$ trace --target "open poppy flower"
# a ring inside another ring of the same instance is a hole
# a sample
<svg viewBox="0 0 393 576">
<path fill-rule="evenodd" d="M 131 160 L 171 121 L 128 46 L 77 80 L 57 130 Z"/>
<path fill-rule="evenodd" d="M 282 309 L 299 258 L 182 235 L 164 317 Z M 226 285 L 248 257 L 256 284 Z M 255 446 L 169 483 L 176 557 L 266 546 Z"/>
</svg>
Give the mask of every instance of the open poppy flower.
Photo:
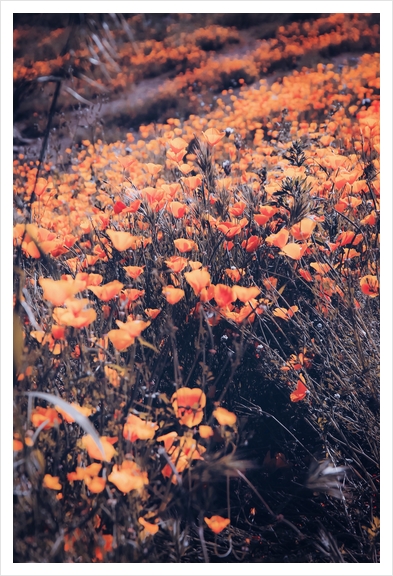
<svg viewBox="0 0 393 576">
<path fill-rule="evenodd" d="M 204 517 L 204 520 L 211 530 L 216 534 L 218 534 L 224 530 L 230 523 L 230 519 L 226 518 L 224 518 L 218 515 L 215 515 L 210 518 Z"/>
<path fill-rule="evenodd" d="M 260 289 L 258 287 L 254 286 L 249 287 L 249 288 L 236 285 L 232 287 L 234 291 L 237 299 L 244 303 L 248 302 L 253 299 L 257 297 L 260 293 Z"/>
<path fill-rule="evenodd" d="M 277 317 L 287 321 L 292 318 L 295 313 L 299 310 L 297 306 L 292 306 L 288 309 L 284 308 L 275 308 L 273 312 L 273 315 Z"/>
<path fill-rule="evenodd" d="M 135 461 L 126 460 L 120 465 L 114 464 L 111 474 L 108 477 L 108 481 L 115 485 L 121 493 L 128 493 L 133 490 L 137 491 L 141 494 L 144 488 L 149 482 L 147 472 L 141 470 Z"/>
<path fill-rule="evenodd" d="M 138 440 L 136 439 L 145 440 L 151 439 L 153 438 L 158 427 L 156 423 L 144 420 L 135 415 L 131 414 L 127 416 L 127 420 L 123 428 L 123 437 L 131 442 Z"/>
<path fill-rule="evenodd" d="M 181 473 L 190 466 L 193 460 L 198 460 L 203 459 L 202 455 L 206 450 L 206 448 L 198 444 L 190 434 L 177 438 L 177 446 L 172 445 L 169 449 L 166 449 L 171 458 L 173 466 L 166 464 L 162 470 L 163 477 L 172 477 L 172 483 L 176 484 L 177 480 L 176 475 L 172 472 L 174 467 L 178 473 Z"/>
<path fill-rule="evenodd" d="M 120 329 L 115 331 L 115 329 L 108 332 L 107 336 L 112 343 L 116 350 L 121 351 L 125 350 L 135 342 L 135 338 L 130 335 L 128 331 Z"/>
<path fill-rule="evenodd" d="M 289 257 L 294 260 L 300 260 L 303 256 L 307 249 L 307 244 L 288 243 L 284 246 L 280 252 L 281 255 L 285 255 Z"/>
<path fill-rule="evenodd" d="M 213 147 L 224 138 L 225 134 L 225 132 L 221 132 L 215 128 L 210 128 L 203 132 L 202 133 L 206 141 L 209 145 L 209 146 Z"/>
<path fill-rule="evenodd" d="M 47 422 L 43 429 L 48 430 L 54 426 L 61 423 L 57 410 L 53 408 L 44 408 L 39 406 L 33 410 L 31 415 L 31 419 L 33 426 L 37 428 L 45 422 Z"/>
<path fill-rule="evenodd" d="M 163 294 L 169 304 L 173 305 L 179 302 L 184 296 L 185 295 L 184 290 L 177 288 L 173 287 L 172 285 L 168 285 L 162 289 Z"/>
<path fill-rule="evenodd" d="M 122 231 L 117 231 L 109 229 L 105 232 L 110 238 L 114 247 L 119 251 L 124 251 L 134 246 L 135 241 L 135 237 L 128 232 Z"/>
<path fill-rule="evenodd" d="M 51 476 L 50 474 L 46 474 L 43 479 L 43 486 L 46 488 L 57 491 L 62 489 L 62 486 L 59 481 L 59 477 L 57 476 Z"/>
<path fill-rule="evenodd" d="M 142 320 L 133 320 L 131 316 L 128 316 L 126 324 L 116 319 L 116 323 L 121 330 L 125 330 L 132 338 L 139 337 L 146 328 L 150 326 L 150 321 L 146 322 Z"/>
<path fill-rule="evenodd" d="M 93 478 L 89 476 L 84 477 L 84 481 L 88 489 L 91 493 L 98 494 L 104 491 L 104 490 L 106 486 L 106 479 L 97 476 Z"/>
<path fill-rule="evenodd" d="M 287 244 L 289 236 L 289 232 L 286 228 L 282 228 L 278 233 L 274 234 L 272 234 L 265 239 L 266 243 L 270 245 L 278 247 L 282 249 Z"/>
<path fill-rule="evenodd" d="M 304 380 L 304 378 L 301 374 L 297 382 L 297 386 L 295 390 L 290 394 L 290 398 L 292 402 L 297 402 L 302 400 L 307 396 L 308 390 L 305 385 Z"/>
<path fill-rule="evenodd" d="M 306 240 L 310 238 L 316 225 L 316 222 L 310 218 L 303 218 L 301 221 L 291 227 L 291 233 L 296 240 Z"/>
<path fill-rule="evenodd" d="M 190 284 L 194 291 L 195 295 L 199 295 L 202 290 L 209 285 L 211 280 L 210 275 L 208 271 L 203 269 L 199 269 L 189 272 L 185 272 L 184 276 L 189 285 Z"/>
<path fill-rule="evenodd" d="M 84 449 L 86 449 L 90 457 L 94 459 L 102 461 L 103 460 L 109 463 L 117 452 L 113 446 L 113 444 L 117 442 L 118 438 L 116 437 L 111 437 L 101 436 L 100 440 L 104 450 L 105 458 L 103 456 L 96 443 L 91 435 L 84 435 L 77 443 Z"/>
<path fill-rule="evenodd" d="M 361 291 L 365 294 L 371 298 L 373 298 L 379 295 L 379 286 L 378 277 L 371 275 L 367 275 L 360 278 L 360 283 Z"/>
<path fill-rule="evenodd" d="M 68 298 L 72 297 L 77 293 L 85 288 L 85 282 L 75 280 L 71 281 L 59 280 L 55 280 L 44 278 L 40 278 L 39 283 L 43 290 L 43 298 L 56 306 L 62 306 Z"/>
<path fill-rule="evenodd" d="M 94 413 L 95 413 L 96 409 L 95 408 L 83 407 L 76 403 L 71 403 L 71 406 L 77 410 L 78 412 L 87 417 L 88 417 Z M 74 418 L 69 415 L 66 411 L 57 406 L 54 407 L 57 411 L 62 417 L 66 422 L 71 423 L 75 422 Z"/>
<path fill-rule="evenodd" d="M 107 302 L 115 297 L 121 291 L 124 286 L 122 283 L 117 280 L 108 283 L 102 286 L 89 286 L 88 289 L 96 295 L 101 301 Z"/>
<path fill-rule="evenodd" d="M 128 276 L 134 279 L 138 278 L 143 272 L 145 266 L 127 266 L 123 267 L 126 272 Z"/>
<path fill-rule="evenodd" d="M 167 209 L 174 217 L 178 219 L 182 218 L 185 214 L 187 210 L 187 205 L 180 202 L 174 201 L 169 204 Z"/>
<path fill-rule="evenodd" d="M 138 520 L 140 524 L 144 527 L 144 529 L 148 534 L 153 535 L 157 533 L 159 529 L 159 527 L 157 523 L 151 523 L 147 521 L 142 517 L 139 517 Z"/>
<path fill-rule="evenodd" d="M 221 425 L 227 425 L 233 427 L 237 420 L 237 418 L 235 414 L 222 407 L 218 407 L 213 411 L 213 415 L 219 423 Z"/>
<path fill-rule="evenodd" d="M 200 424 L 203 418 L 203 410 L 206 405 L 206 396 L 202 390 L 198 388 L 191 389 L 187 387 L 183 387 L 178 389 L 173 395 L 171 399 L 172 405 L 179 420 L 180 424 L 184 425 L 190 428 L 199 424 Z"/>
<path fill-rule="evenodd" d="M 237 297 L 236 292 L 233 288 L 223 284 L 217 284 L 214 288 L 214 298 L 219 308 L 223 308 L 229 305 L 236 300 Z"/>
<path fill-rule="evenodd" d="M 175 240 L 174 241 L 175 247 L 182 253 L 184 253 L 189 252 L 194 250 L 198 250 L 198 247 L 196 243 L 192 240 L 184 239 L 185 238 L 180 238 Z"/>
<path fill-rule="evenodd" d="M 180 273 L 187 265 L 188 261 L 186 258 L 178 256 L 173 256 L 168 259 L 164 261 L 170 269 L 174 272 L 176 273 Z"/>
</svg>

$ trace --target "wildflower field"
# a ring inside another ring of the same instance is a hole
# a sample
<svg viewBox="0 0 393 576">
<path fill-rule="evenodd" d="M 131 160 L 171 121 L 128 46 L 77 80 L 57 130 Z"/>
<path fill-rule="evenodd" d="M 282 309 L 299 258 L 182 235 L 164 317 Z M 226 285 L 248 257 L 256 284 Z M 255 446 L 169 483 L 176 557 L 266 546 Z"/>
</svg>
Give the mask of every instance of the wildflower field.
<svg viewBox="0 0 393 576">
<path fill-rule="evenodd" d="M 14 434 L 14 563 L 379 563 L 379 312 L 380 110 L 379 14 L 28 14 L 14 19 L 14 301 Z"/>
</svg>

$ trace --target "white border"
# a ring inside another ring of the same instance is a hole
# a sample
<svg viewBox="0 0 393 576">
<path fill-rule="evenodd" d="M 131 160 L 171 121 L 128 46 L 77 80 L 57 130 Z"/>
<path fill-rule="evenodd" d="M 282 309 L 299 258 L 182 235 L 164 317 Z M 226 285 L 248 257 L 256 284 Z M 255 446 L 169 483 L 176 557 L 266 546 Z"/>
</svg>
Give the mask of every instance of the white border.
<svg viewBox="0 0 393 576">
<path fill-rule="evenodd" d="M 1 1 L 1 232 L 1 441 L 1 575 L 46 575 L 91 574 L 95 576 L 110 574 L 182 575 L 215 574 L 236 575 L 240 572 L 244 574 L 311 574 L 376 575 L 387 576 L 392 574 L 392 413 L 392 375 L 391 362 L 393 345 L 392 335 L 392 157 L 392 4 L 390 0 L 368 2 L 364 1 L 278 1 L 274 2 L 245 0 L 241 1 L 148 1 L 112 1 L 79 2 L 17 1 Z M 12 340 L 11 336 L 12 326 L 12 253 L 11 248 L 12 224 L 12 18 L 14 13 L 47 13 L 92 12 L 175 13 L 305 13 L 309 12 L 328 13 L 372 13 L 381 13 L 381 133 L 382 201 L 381 288 L 382 310 L 381 325 L 382 343 L 381 348 L 382 398 L 381 407 L 382 429 L 381 451 L 382 457 L 381 512 L 381 564 L 342 564 L 338 570 L 329 564 L 322 564 L 317 568 L 309 564 L 247 564 L 247 568 L 234 564 L 216 564 L 210 568 L 202 565 L 137 564 L 131 567 L 126 564 L 83 564 L 83 566 L 62 564 L 12 564 L 12 472 L 11 434 L 12 430 Z"/>
</svg>

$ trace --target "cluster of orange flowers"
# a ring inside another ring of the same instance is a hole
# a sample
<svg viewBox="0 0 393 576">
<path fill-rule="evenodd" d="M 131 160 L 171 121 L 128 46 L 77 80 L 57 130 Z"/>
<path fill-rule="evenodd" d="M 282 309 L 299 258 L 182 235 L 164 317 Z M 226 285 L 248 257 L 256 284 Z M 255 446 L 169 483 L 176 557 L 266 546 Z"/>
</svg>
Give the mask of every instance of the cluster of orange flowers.
<svg viewBox="0 0 393 576">
<path fill-rule="evenodd" d="M 59 280 L 27 272 L 25 290 L 42 300 L 48 314 L 40 331 L 25 324 L 25 342 L 33 339 L 59 358 L 65 351 L 70 334 L 78 333 L 97 349 L 97 359 L 104 364 L 108 386 L 119 387 L 126 366 L 122 354 L 139 342 L 150 347 L 149 336 L 159 323 L 165 323 L 174 310 L 181 310 L 185 323 L 192 316 L 204 319 L 211 328 L 222 322 L 239 329 L 254 330 L 260 315 L 285 328 L 302 313 L 300 302 L 279 300 L 286 287 L 280 275 L 265 269 L 257 282 L 249 271 L 259 256 L 290 266 L 297 281 L 313 287 L 317 310 L 328 318 L 334 297 L 344 301 L 347 284 L 355 287 L 353 304 L 359 309 L 379 294 L 379 272 L 377 259 L 380 186 L 379 171 L 379 55 L 364 55 L 355 68 L 317 65 L 316 69 L 304 69 L 270 85 L 262 81 L 257 89 L 243 90 L 238 97 L 229 91 L 217 100 L 217 108 L 204 117 L 191 116 L 186 122 L 170 118 L 165 124 L 142 126 L 137 142 L 129 134 L 126 142 L 112 143 L 83 141 L 81 146 L 67 151 L 73 170 L 55 175 L 48 165 L 37 180 L 37 167 L 20 156 L 14 163 L 14 196 L 31 207 L 32 223 L 25 225 L 19 201 L 14 209 L 20 220 L 14 227 L 14 248 L 30 272 L 36 262 L 53 262 L 63 272 Z M 237 415 L 216 404 L 213 414 L 215 426 L 206 418 L 206 391 L 181 385 L 168 401 L 172 411 L 172 431 L 150 412 L 128 413 L 121 424 L 122 438 L 127 444 L 149 443 L 165 461 L 160 474 L 174 485 L 182 481 L 182 475 L 203 458 L 215 434 L 236 434 Z M 123 458 L 118 457 L 119 435 L 100 436 L 101 448 L 88 433 L 81 438 L 77 448 L 94 462 L 86 466 L 86 459 L 65 477 L 44 475 L 44 488 L 61 492 L 64 482 L 82 482 L 90 494 L 100 494 L 111 484 L 124 495 L 131 492 L 144 499 L 150 473 L 130 452 Z M 73 421 L 64 409 L 37 407 L 30 416 L 36 433 L 13 438 L 15 450 L 31 448 L 38 433 Z M 307 375 L 313 355 L 303 348 L 287 360 L 282 371 L 296 373 L 296 386 L 288 395 L 288 401 L 297 402 L 308 398 Z M 147 537 L 158 531 L 161 519 L 143 515 L 138 519 Z M 293 161 L 292 137 L 308 143 L 303 161 Z M 220 533 L 231 519 L 214 516 L 204 519 L 213 532 Z M 200 155 L 210 159 L 213 177 L 210 184 L 201 166 Z M 340 226 L 333 234 L 325 222 L 329 212 L 336 214 Z M 299 198 L 284 191 L 296 188 L 307 201 L 297 215 Z M 83 416 L 91 416 L 94 407 L 73 405 Z M 102 334 L 96 329 L 103 316 L 109 328 Z M 117 365 L 108 364 L 106 352 L 114 352 Z M 336 20 L 347 32 L 345 14 Z"/>
</svg>

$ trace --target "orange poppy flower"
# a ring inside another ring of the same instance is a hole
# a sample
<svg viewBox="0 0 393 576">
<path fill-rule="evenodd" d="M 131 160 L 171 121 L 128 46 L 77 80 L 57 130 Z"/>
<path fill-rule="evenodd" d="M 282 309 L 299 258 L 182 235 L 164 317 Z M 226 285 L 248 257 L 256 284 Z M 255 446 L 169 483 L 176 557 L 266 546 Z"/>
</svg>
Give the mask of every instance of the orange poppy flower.
<svg viewBox="0 0 393 576">
<path fill-rule="evenodd" d="M 314 229 L 316 225 L 315 221 L 309 218 L 303 218 L 301 221 L 291 227 L 291 233 L 296 240 L 306 240 L 310 238 Z"/>
<path fill-rule="evenodd" d="M 266 224 L 271 217 L 275 215 L 278 211 L 278 208 L 271 206 L 266 205 L 268 206 L 260 206 L 259 210 L 261 214 L 254 214 L 254 219 L 260 227 Z"/>
<path fill-rule="evenodd" d="M 34 191 L 37 197 L 39 197 L 47 190 L 48 186 L 48 181 L 44 178 L 38 178 L 36 184 Z"/>
<path fill-rule="evenodd" d="M 201 268 L 202 267 L 202 263 L 198 261 L 194 261 L 190 260 L 189 261 L 188 263 L 192 270 L 197 270 Z"/>
<path fill-rule="evenodd" d="M 303 256 L 307 249 L 307 244 L 288 243 L 284 246 L 280 252 L 281 255 L 285 255 L 289 257 L 294 260 L 300 260 Z"/>
<path fill-rule="evenodd" d="M 143 272 L 143 270 L 145 266 L 126 266 L 124 267 L 123 267 L 126 272 L 128 276 L 134 279 L 138 278 Z"/>
<path fill-rule="evenodd" d="M 168 210 L 174 217 L 179 219 L 183 217 L 185 215 L 187 208 L 186 204 L 176 201 L 172 202 L 168 205 Z"/>
<path fill-rule="evenodd" d="M 128 493 L 133 490 L 137 490 L 140 494 L 143 492 L 144 486 L 149 483 L 147 472 L 141 470 L 135 462 L 126 459 L 121 465 L 114 465 L 111 473 L 108 477 L 108 481 L 112 483 L 123 493 Z"/>
<path fill-rule="evenodd" d="M 214 435 L 214 431 L 213 431 L 212 427 L 205 425 L 200 425 L 198 429 L 200 437 L 204 439 L 206 439 Z"/>
<path fill-rule="evenodd" d="M 187 186 L 188 189 L 192 192 L 202 184 L 202 180 L 201 176 L 197 175 L 198 176 L 191 176 L 186 178 L 182 178 L 183 183 Z"/>
<path fill-rule="evenodd" d="M 178 137 L 168 142 L 169 145 L 172 151 L 176 154 L 183 151 L 188 147 L 188 143 L 182 138 Z"/>
<path fill-rule="evenodd" d="M 146 308 L 145 311 L 146 315 L 152 319 L 154 319 L 160 314 L 161 310 L 160 309 L 156 309 Z"/>
<path fill-rule="evenodd" d="M 238 217 L 242 215 L 247 205 L 245 202 L 241 201 L 236 203 L 231 207 L 229 209 L 229 214 L 234 217 Z"/>
<path fill-rule="evenodd" d="M 110 462 L 113 457 L 117 452 L 113 446 L 113 444 L 117 442 L 118 438 L 117 437 L 109 438 L 111 437 L 102 436 L 100 437 L 101 443 L 103 447 L 105 458 L 104 459 L 102 454 L 91 435 L 84 435 L 78 442 L 81 447 L 86 450 L 91 458 L 102 461 Z"/>
<path fill-rule="evenodd" d="M 171 401 L 177 417 L 179 420 L 180 424 L 184 425 L 190 428 L 199 424 L 200 424 L 203 418 L 203 410 L 206 405 L 206 396 L 202 390 L 198 388 L 191 389 L 187 387 L 181 387 L 172 396 Z"/>
<path fill-rule="evenodd" d="M 213 147 L 224 138 L 225 134 L 226 133 L 220 131 L 215 128 L 209 128 L 209 129 L 202 133 L 209 146 Z"/>
<path fill-rule="evenodd" d="M 296 402 L 300 401 L 306 397 L 308 392 L 308 390 L 306 387 L 304 383 L 304 378 L 301 374 L 300 377 L 297 383 L 297 388 L 290 395 L 290 399 L 292 402 Z"/>
<path fill-rule="evenodd" d="M 373 298 L 379 295 L 379 285 L 378 278 L 373 275 L 367 275 L 360 278 L 360 283 L 361 291 L 365 294 L 371 298 Z"/>
<path fill-rule="evenodd" d="M 180 238 L 175 240 L 174 241 L 175 247 L 182 253 L 184 253 L 189 252 L 194 250 L 198 250 L 198 247 L 196 243 L 192 240 L 184 239 L 185 238 Z"/>
<path fill-rule="evenodd" d="M 247 242 L 245 239 L 242 243 L 242 247 L 246 250 L 247 253 L 251 253 L 257 250 L 258 246 L 259 247 L 261 243 L 260 237 L 254 235 L 249 238 L 248 238 Z"/>
<path fill-rule="evenodd" d="M 86 467 L 77 467 L 75 471 L 67 474 L 67 480 L 71 482 L 76 481 L 81 481 L 88 477 L 93 478 L 97 476 L 102 468 L 102 464 L 97 463 L 93 463 Z"/>
<path fill-rule="evenodd" d="M 264 287 L 268 290 L 276 289 L 278 281 L 278 279 L 272 276 L 268 278 L 263 280 Z"/>
<path fill-rule="evenodd" d="M 309 271 L 308 271 L 304 269 L 298 269 L 298 272 L 303 279 L 308 282 L 312 282 L 313 280 L 313 278 Z"/>
<path fill-rule="evenodd" d="M 173 305 L 179 302 L 184 296 L 185 295 L 184 290 L 178 288 L 174 288 L 172 285 L 168 285 L 162 289 L 163 294 L 169 304 Z"/>
<path fill-rule="evenodd" d="M 87 303 L 90 303 L 88 299 L 67 299 L 65 303 L 68 308 L 55 308 L 53 312 L 53 318 L 60 326 L 70 326 L 78 329 L 89 325 L 96 320 L 96 311 L 92 308 L 82 310 Z"/>
<path fill-rule="evenodd" d="M 157 437 L 157 441 L 161 442 L 162 441 L 164 442 L 164 446 L 166 451 L 170 454 L 172 452 L 169 452 L 174 442 L 178 435 L 177 432 L 173 431 L 164 435 Z"/>
<path fill-rule="evenodd" d="M 162 166 L 157 164 L 152 163 L 148 163 L 144 165 L 144 166 L 149 174 L 153 176 L 155 176 L 162 170 Z"/>
<path fill-rule="evenodd" d="M 119 251 L 124 251 L 130 248 L 134 245 L 135 241 L 135 237 L 128 232 L 122 231 L 118 231 L 107 229 L 106 233 L 110 238 L 115 249 Z"/>
<path fill-rule="evenodd" d="M 71 281 L 59 280 L 54 280 L 46 278 L 40 278 L 39 283 L 43 290 L 43 298 L 56 306 L 62 306 L 66 300 L 85 288 L 85 282 L 75 280 Z"/>
<path fill-rule="evenodd" d="M 273 312 L 273 315 L 277 317 L 287 321 L 291 318 L 292 318 L 295 313 L 299 310 L 297 306 L 292 306 L 288 309 L 284 308 L 275 308 Z"/>
<path fill-rule="evenodd" d="M 240 224 L 236 224 L 231 222 L 223 222 L 217 225 L 217 229 L 221 231 L 224 235 L 226 239 L 231 239 L 235 236 L 241 232 L 242 228 Z"/>
<path fill-rule="evenodd" d="M 281 249 L 287 244 L 289 236 L 289 232 L 287 229 L 283 228 L 277 233 L 276 234 L 272 234 L 266 238 L 266 243 L 271 245 L 274 246 L 281 248 Z"/>
<path fill-rule="evenodd" d="M 219 308 L 223 308 L 227 306 L 236 300 L 236 295 L 235 290 L 231 287 L 221 284 L 217 284 L 214 288 L 214 298 Z"/>
<path fill-rule="evenodd" d="M 213 411 L 213 415 L 219 423 L 221 425 L 227 425 L 233 427 L 237 420 L 237 418 L 235 414 L 222 407 L 218 407 Z"/>
<path fill-rule="evenodd" d="M 43 479 L 43 486 L 48 489 L 57 490 L 57 491 L 62 489 L 62 485 L 59 482 L 59 477 L 57 476 L 51 476 L 50 474 L 46 474 Z"/>
<path fill-rule="evenodd" d="M 116 319 L 116 323 L 121 330 L 125 330 L 132 338 L 139 337 L 146 328 L 150 326 L 150 321 L 146 322 L 142 320 L 133 320 L 131 316 L 128 316 L 126 324 Z"/>
<path fill-rule="evenodd" d="M 88 417 L 92 414 L 95 413 L 96 409 L 95 408 L 83 407 L 76 403 L 71 403 L 71 406 L 77 410 L 78 412 L 87 417 Z M 75 422 L 74 418 L 69 415 L 66 411 L 57 406 L 54 407 L 57 411 L 62 417 L 66 422 L 71 423 Z"/>
<path fill-rule="evenodd" d="M 236 285 L 232 287 L 234 291 L 237 299 L 244 303 L 248 302 L 253 299 L 257 297 L 260 292 L 260 288 L 252 286 L 248 288 Z"/>
<path fill-rule="evenodd" d="M 136 159 L 134 157 L 130 156 L 121 156 L 123 157 L 118 157 L 117 159 L 123 168 L 125 170 L 129 170 L 129 169 L 133 163 L 134 164 L 136 161 Z"/>
<path fill-rule="evenodd" d="M 173 256 L 168 259 L 164 261 L 170 269 L 174 272 L 176 273 L 180 273 L 186 266 L 188 262 L 186 258 L 178 256 Z"/>
<path fill-rule="evenodd" d="M 226 518 L 224 518 L 218 515 L 215 515 L 210 518 L 204 517 L 204 520 L 211 530 L 216 534 L 218 534 L 224 530 L 230 523 L 230 519 Z"/>
<path fill-rule="evenodd" d="M 225 268 L 225 272 L 228 277 L 235 282 L 239 281 L 241 277 L 241 276 L 240 272 L 236 269 L 227 268 L 226 270 Z"/>
<path fill-rule="evenodd" d="M 130 414 L 127 419 L 126 423 L 124 424 L 123 431 L 123 437 L 127 440 L 133 442 L 138 439 L 145 440 L 151 439 L 153 438 L 158 427 L 156 423 L 143 420 L 136 415 Z"/>
<path fill-rule="evenodd" d="M 126 350 L 130 346 L 135 343 L 135 338 L 131 336 L 126 330 L 113 330 L 109 331 L 107 335 L 109 339 L 117 350 L 122 351 Z"/>
<path fill-rule="evenodd" d="M 46 420 L 47 422 L 43 429 L 48 430 L 54 426 L 61 423 L 57 410 L 53 408 L 44 408 L 39 406 L 34 409 L 31 415 L 31 419 L 33 426 L 37 428 L 42 425 Z"/>
<path fill-rule="evenodd" d="M 106 481 L 107 480 L 102 477 L 96 477 L 92 478 L 89 476 L 84 477 L 84 481 L 90 492 L 93 493 L 97 494 L 102 493 L 106 486 Z"/>
<path fill-rule="evenodd" d="M 145 530 L 148 534 L 153 535 L 157 533 L 159 529 L 159 527 L 157 523 L 155 524 L 147 522 L 143 517 L 139 517 L 138 519 L 139 523 L 143 526 Z"/>
<path fill-rule="evenodd" d="M 101 301 L 107 302 L 115 297 L 123 289 L 124 285 L 117 280 L 113 281 L 108 283 L 102 286 L 89 286 L 88 289 L 94 293 Z"/>
<path fill-rule="evenodd" d="M 331 269 L 331 266 L 327 263 L 310 262 L 310 266 L 316 270 L 318 274 L 323 275 L 327 274 Z"/>
<path fill-rule="evenodd" d="M 193 288 L 195 295 L 199 295 L 203 288 L 209 285 L 211 280 L 210 275 L 208 271 L 203 269 L 198 269 L 191 272 L 185 272 L 184 276 L 188 284 Z"/>
</svg>

